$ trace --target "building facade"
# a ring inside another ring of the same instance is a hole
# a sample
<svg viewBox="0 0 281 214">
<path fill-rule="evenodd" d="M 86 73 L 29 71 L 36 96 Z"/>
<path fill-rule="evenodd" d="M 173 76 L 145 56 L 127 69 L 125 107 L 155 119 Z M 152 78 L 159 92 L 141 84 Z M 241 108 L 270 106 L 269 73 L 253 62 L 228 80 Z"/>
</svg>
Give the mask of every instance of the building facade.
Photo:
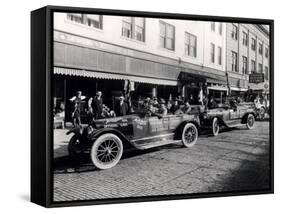
<svg viewBox="0 0 281 214">
<path fill-rule="evenodd" d="M 133 99 L 140 97 L 161 97 L 167 99 L 181 95 L 186 98 L 191 99 L 196 103 L 200 92 L 204 90 L 204 93 L 215 93 L 219 91 L 219 97 L 226 93 L 225 62 L 225 55 L 226 27 L 224 23 L 220 23 L 193 21 L 132 17 L 108 16 L 77 14 L 55 13 L 54 18 L 54 91 L 55 103 L 62 102 L 66 107 L 66 116 L 70 116 L 71 111 L 67 100 L 74 95 L 76 90 L 81 90 L 87 97 L 94 96 L 97 90 L 103 91 L 106 104 L 114 108 L 115 97 L 123 93 L 129 84 Z"/>
<path fill-rule="evenodd" d="M 269 93 L 269 67 L 269 30 L 265 26 L 259 25 L 250 24 L 232 23 L 227 23 L 226 26 L 226 71 L 229 77 L 231 78 L 230 83 L 231 88 L 234 94 L 248 91 L 248 89 L 252 89 L 261 93 Z M 249 76 L 255 73 L 264 73 L 264 81 L 258 84 L 249 82 Z"/>
<path fill-rule="evenodd" d="M 214 97 L 220 103 L 228 92 L 228 81 L 233 90 L 244 91 L 249 86 L 248 82 L 251 65 L 251 60 L 255 60 L 256 69 L 262 64 L 262 71 L 269 73 L 268 59 L 264 55 L 268 51 L 269 43 L 264 34 L 251 25 L 241 25 L 227 23 L 179 20 L 136 17 L 108 16 L 83 14 L 54 13 L 54 91 L 55 104 L 64 103 L 66 110 L 66 118 L 70 118 L 71 110 L 71 104 L 67 101 L 79 90 L 88 97 L 93 97 L 97 91 L 103 91 L 105 104 L 114 109 L 116 97 L 129 91 L 133 100 L 142 97 L 154 97 L 169 99 L 180 95 L 197 105 L 203 94 Z M 264 51 L 263 55 L 259 55 L 258 48 L 252 51 L 251 38 L 255 38 L 257 47 L 261 42 Z M 233 39 L 231 26 L 237 26 L 237 39 Z M 244 30 L 248 36 L 247 47 L 242 41 Z M 243 66 L 243 56 L 247 57 L 246 70 Z M 236 57 L 236 65 L 232 66 L 233 57 Z"/>
</svg>

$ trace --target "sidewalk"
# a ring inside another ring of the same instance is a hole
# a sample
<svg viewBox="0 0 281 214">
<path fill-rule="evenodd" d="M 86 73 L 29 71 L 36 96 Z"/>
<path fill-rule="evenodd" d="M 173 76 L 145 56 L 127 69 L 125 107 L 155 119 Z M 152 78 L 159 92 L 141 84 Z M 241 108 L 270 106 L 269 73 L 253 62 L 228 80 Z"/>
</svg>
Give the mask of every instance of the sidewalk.
<svg viewBox="0 0 281 214">
<path fill-rule="evenodd" d="M 68 156 L 68 151 L 67 149 L 68 143 L 73 134 L 67 135 L 66 136 L 66 132 L 70 129 L 54 129 L 54 158 L 65 157 L 63 156 Z"/>
</svg>

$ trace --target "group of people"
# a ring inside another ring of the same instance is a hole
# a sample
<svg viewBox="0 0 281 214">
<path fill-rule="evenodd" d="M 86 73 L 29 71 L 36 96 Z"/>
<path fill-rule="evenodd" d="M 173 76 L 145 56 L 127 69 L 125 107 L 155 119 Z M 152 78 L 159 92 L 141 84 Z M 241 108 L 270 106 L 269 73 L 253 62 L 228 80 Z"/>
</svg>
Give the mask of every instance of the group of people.
<svg viewBox="0 0 281 214">
<path fill-rule="evenodd" d="M 141 107 L 145 112 L 147 116 L 156 115 L 154 116 L 162 117 L 170 113 L 175 114 L 183 113 L 187 114 L 191 111 L 191 107 L 188 100 L 183 101 L 183 99 L 179 97 L 165 101 L 165 99 L 161 98 L 153 97 L 152 99 L 148 97 L 143 100 L 139 98 L 139 104 L 141 104 Z"/>
<path fill-rule="evenodd" d="M 94 119 L 100 119 L 110 117 L 123 116 L 129 113 L 129 106 L 127 101 L 126 101 L 124 96 L 119 96 L 119 101 L 115 107 L 115 111 L 111 109 L 103 103 L 102 92 L 98 90 L 95 97 L 90 97 L 87 102 L 87 106 L 86 111 L 89 123 Z M 72 119 L 73 125 L 76 126 L 80 126 L 81 124 L 81 120 L 82 102 L 85 102 L 86 96 L 82 95 L 82 91 L 77 91 L 76 95 L 69 99 L 73 104 Z"/>
</svg>

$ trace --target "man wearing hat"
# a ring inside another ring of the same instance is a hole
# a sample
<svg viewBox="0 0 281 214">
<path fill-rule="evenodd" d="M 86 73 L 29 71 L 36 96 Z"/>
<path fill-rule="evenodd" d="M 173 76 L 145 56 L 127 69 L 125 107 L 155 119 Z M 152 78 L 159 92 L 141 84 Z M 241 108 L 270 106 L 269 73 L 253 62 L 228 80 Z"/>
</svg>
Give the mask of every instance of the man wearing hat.
<svg viewBox="0 0 281 214">
<path fill-rule="evenodd" d="M 83 100 L 87 97 L 83 96 L 82 97 L 82 93 L 81 91 L 77 91 L 75 96 L 69 99 L 70 101 L 74 103 L 73 114 L 72 112 L 73 125 L 76 126 L 80 126 L 81 124 L 81 120 L 80 116 L 82 104 L 82 100 Z"/>
<path fill-rule="evenodd" d="M 125 100 L 124 96 L 120 96 L 119 101 L 119 103 L 116 109 L 118 110 L 116 112 L 117 116 L 124 116 L 128 114 L 128 105 L 125 101 Z"/>
<path fill-rule="evenodd" d="M 153 113 L 160 118 L 161 118 L 167 115 L 167 111 L 168 112 L 166 107 L 165 104 L 165 100 L 164 99 L 160 99 L 160 106 L 157 113 Z"/>
<path fill-rule="evenodd" d="M 101 91 L 97 91 L 96 95 L 93 100 L 92 104 L 93 106 L 93 110 L 95 114 L 95 118 L 98 119 L 102 118 L 101 117 L 101 116 L 103 109 L 103 104 L 102 93 Z"/>
</svg>

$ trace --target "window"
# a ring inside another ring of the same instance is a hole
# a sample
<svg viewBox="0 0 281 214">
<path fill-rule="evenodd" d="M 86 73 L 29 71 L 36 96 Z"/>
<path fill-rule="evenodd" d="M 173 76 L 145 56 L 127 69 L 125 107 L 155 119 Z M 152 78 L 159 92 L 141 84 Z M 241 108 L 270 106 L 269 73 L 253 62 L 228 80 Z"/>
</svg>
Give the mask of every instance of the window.
<svg viewBox="0 0 281 214">
<path fill-rule="evenodd" d="M 211 48 L 210 46 L 211 50 L 211 56 L 210 54 L 211 58 L 211 62 L 214 63 L 215 61 L 215 44 L 211 43 Z"/>
<path fill-rule="evenodd" d="M 84 14 L 80 14 L 71 13 L 67 14 L 67 19 L 68 19 L 74 22 L 81 24 L 87 25 L 87 26 L 96 28 L 101 29 L 103 28 L 103 23 L 102 16 L 100 15 Z"/>
<path fill-rule="evenodd" d="M 175 27 L 171 25 L 161 21 L 160 24 L 160 45 L 163 49 L 164 48 L 171 50 L 174 50 L 175 38 Z"/>
<path fill-rule="evenodd" d="M 214 31 L 215 33 L 215 22 L 211 22 L 211 31 Z"/>
<path fill-rule="evenodd" d="M 238 62 L 237 53 L 236 52 L 232 51 L 232 71 L 238 72 L 238 67 L 237 64 L 238 66 Z"/>
<path fill-rule="evenodd" d="M 223 26 L 222 23 L 219 23 L 219 34 L 222 35 Z"/>
<path fill-rule="evenodd" d="M 251 60 L 251 70 L 252 74 L 254 72 L 256 72 L 256 64 L 255 60 Z"/>
<path fill-rule="evenodd" d="M 247 46 L 248 44 L 248 34 L 245 32 L 243 32 L 243 42 L 242 40 L 243 45 Z"/>
<path fill-rule="evenodd" d="M 261 73 L 262 73 L 263 69 L 263 67 L 261 63 L 259 63 L 258 66 L 258 72 Z"/>
<path fill-rule="evenodd" d="M 237 40 L 238 36 L 238 30 L 237 26 L 233 24 L 232 27 L 231 37 L 235 40 Z"/>
<path fill-rule="evenodd" d="M 251 46 L 252 50 L 256 50 L 256 41 L 253 37 L 252 40 Z"/>
<path fill-rule="evenodd" d="M 220 47 L 218 47 L 218 64 L 221 65 L 222 65 L 222 48 Z"/>
<path fill-rule="evenodd" d="M 122 36 L 132 39 L 144 42 L 145 40 L 145 22 L 144 18 L 134 17 L 124 17 L 122 21 Z"/>
<path fill-rule="evenodd" d="M 259 54 L 263 54 L 263 44 L 261 43 L 259 43 L 259 49 L 258 50 Z"/>
<path fill-rule="evenodd" d="M 267 48 L 265 48 L 265 57 L 268 58 L 269 56 L 269 49 Z"/>
<path fill-rule="evenodd" d="M 185 55 L 195 57 L 197 56 L 197 37 L 191 34 L 186 32 L 185 35 Z"/>
<path fill-rule="evenodd" d="M 98 15 L 86 15 L 87 19 L 87 25 L 91 27 L 102 29 L 102 16 Z"/>
<path fill-rule="evenodd" d="M 264 67 L 265 75 L 265 79 L 268 80 L 269 80 L 269 71 L 267 66 Z"/>
<path fill-rule="evenodd" d="M 242 70 L 243 74 L 248 74 L 248 68 L 247 70 L 248 61 L 247 57 L 243 56 L 242 59 Z"/>
</svg>

